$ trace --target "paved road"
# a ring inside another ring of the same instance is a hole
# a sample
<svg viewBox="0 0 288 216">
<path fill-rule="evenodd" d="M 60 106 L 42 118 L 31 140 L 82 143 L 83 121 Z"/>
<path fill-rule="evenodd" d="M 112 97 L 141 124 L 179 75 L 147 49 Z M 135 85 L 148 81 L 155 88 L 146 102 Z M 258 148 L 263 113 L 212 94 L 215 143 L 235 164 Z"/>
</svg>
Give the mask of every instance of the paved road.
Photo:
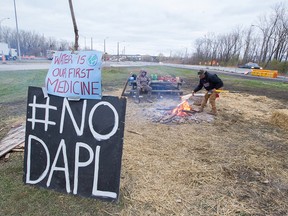
<svg viewBox="0 0 288 216">
<path fill-rule="evenodd" d="M 27 62 L 20 63 L 16 62 L 8 62 L 0 64 L 0 71 L 9 71 L 26 70 L 33 70 L 42 69 L 46 69 L 48 70 L 50 66 L 51 62 L 47 62 L 49 61 L 45 62 L 35 62 L 31 63 Z"/>
<path fill-rule="evenodd" d="M 25 70 L 29 70 L 46 69 L 48 70 L 51 64 L 51 61 L 47 61 L 49 60 L 45 61 L 40 61 L 42 62 L 36 61 L 31 62 L 27 61 L 19 62 L 7 61 L 4 63 L 0 63 L 0 71 L 10 71 Z M 132 66 L 139 67 L 144 66 L 159 65 L 159 63 L 139 62 L 103 62 L 102 66 L 105 67 L 134 67 Z"/>
<path fill-rule="evenodd" d="M 255 79 L 261 79 L 288 83 L 288 77 L 280 76 L 276 78 L 263 77 L 253 76 L 250 75 L 251 69 L 238 68 L 228 67 L 208 66 L 192 65 L 175 64 L 161 63 L 141 62 L 105 62 L 102 67 L 129 67 L 138 66 L 136 67 L 143 66 L 151 66 L 155 65 L 160 66 L 158 65 L 173 67 L 186 69 L 197 70 L 203 69 L 212 72 L 217 73 L 228 74 L 226 75 L 240 76 L 244 78 Z"/>
<path fill-rule="evenodd" d="M 202 69 L 206 70 L 210 72 L 219 73 L 235 76 L 239 76 L 244 78 L 253 79 L 258 79 L 269 80 L 279 82 L 283 82 L 288 83 L 288 77 L 286 76 L 279 76 L 276 78 L 263 77 L 255 76 L 250 75 L 251 69 L 234 68 L 230 67 L 225 67 L 207 66 L 191 65 L 171 64 L 162 64 L 164 65 L 173 67 L 189 69 L 198 70 Z"/>
<path fill-rule="evenodd" d="M 280 76 L 276 78 L 258 77 L 252 76 L 248 74 L 252 70 L 239 68 L 223 67 L 204 66 L 194 65 L 171 64 L 163 63 L 140 62 L 103 62 L 103 67 L 128 67 L 155 66 L 157 65 L 181 68 L 187 69 L 196 70 L 202 69 L 217 73 L 222 73 L 237 76 L 245 77 L 255 79 L 263 79 L 288 83 L 288 77 L 286 76 Z M 44 60 L 40 62 L 39 61 L 33 62 L 6 62 L 5 64 L 1 63 L 0 64 L 0 71 L 9 71 L 26 70 L 49 69 L 51 63 L 52 62 L 47 60 L 47 61 Z"/>
</svg>

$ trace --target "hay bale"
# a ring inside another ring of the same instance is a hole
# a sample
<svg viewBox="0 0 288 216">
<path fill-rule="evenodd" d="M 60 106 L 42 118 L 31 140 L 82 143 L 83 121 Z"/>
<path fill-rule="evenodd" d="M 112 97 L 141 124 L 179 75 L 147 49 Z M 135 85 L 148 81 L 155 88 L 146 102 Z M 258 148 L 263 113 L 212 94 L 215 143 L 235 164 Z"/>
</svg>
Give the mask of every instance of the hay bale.
<svg viewBox="0 0 288 216">
<path fill-rule="evenodd" d="M 275 110 L 272 114 L 270 121 L 271 123 L 280 127 L 288 131 L 288 109 L 277 109 L 279 110 Z"/>
</svg>

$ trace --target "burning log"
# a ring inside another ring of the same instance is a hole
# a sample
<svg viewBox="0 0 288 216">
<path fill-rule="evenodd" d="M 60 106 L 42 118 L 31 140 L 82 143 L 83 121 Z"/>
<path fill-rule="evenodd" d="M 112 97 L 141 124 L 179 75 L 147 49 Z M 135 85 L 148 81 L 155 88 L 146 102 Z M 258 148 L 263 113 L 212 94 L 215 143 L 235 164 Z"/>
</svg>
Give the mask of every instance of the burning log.
<svg viewBox="0 0 288 216">
<path fill-rule="evenodd" d="M 192 109 L 189 104 L 187 100 L 182 101 L 180 104 L 178 104 L 176 108 L 172 110 L 172 113 L 176 114 L 178 116 L 185 116 L 190 115 L 186 113 L 188 112 L 182 112 L 185 111 L 192 111 Z"/>
<path fill-rule="evenodd" d="M 166 124 L 169 123 L 175 119 L 176 119 L 176 122 L 186 122 L 186 120 L 180 117 L 188 117 L 195 113 L 197 111 L 193 111 L 187 100 L 183 101 L 174 108 L 175 109 L 171 108 L 168 113 L 167 111 L 165 115 L 159 119 L 158 119 L 157 123 L 158 122 Z M 175 118 L 178 117 L 178 119 Z"/>
<path fill-rule="evenodd" d="M 182 112 L 190 114 L 194 114 L 200 111 L 192 110 L 182 110 Z"/>
<path fill-rule="evenodd" d="M 171 107 L 171 109 L 165 112 L 166 108 L 158 109 L 156 110 L 164 110 L 160 113 L 155 113 L 154 115 L 153 122 L 165 124 L 189 124 L 193 123 L 198 124 L 202 122 L 211 122 L 215 119 L 212 116 L 202 112 L 202 113 L 197 110 L 195 110 L 189 105 L 188 101 L 183 101 L 175 107 Z"/>
</svg>

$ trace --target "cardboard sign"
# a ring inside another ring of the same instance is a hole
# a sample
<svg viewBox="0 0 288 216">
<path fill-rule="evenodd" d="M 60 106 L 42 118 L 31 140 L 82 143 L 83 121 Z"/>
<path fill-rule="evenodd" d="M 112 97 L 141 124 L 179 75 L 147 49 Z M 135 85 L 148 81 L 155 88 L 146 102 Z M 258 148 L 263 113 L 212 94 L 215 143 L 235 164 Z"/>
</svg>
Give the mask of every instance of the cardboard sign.
<svg viewBox="0 0 288 216">
<path fill-rule="evenodd" d="M 118 199 L 119 195 L 120 177 L 126 105 L 126 99 L 117 97 L 107 96 L 102 97 L 102 100 L 91 100 L 69 101 L 65 98 L 51 95 L 45 99 L 41 88 L 33 87 L 29 87 L 27 107 L 24 165 L 24 183 L 56 190 L 60 192 L 113 201 Z"/>
<path fill-rule="evenodd" d="M 102 53 L 95 51 L 82 51 L 75 54 L 68 51 L 55 52 L 45 82 L 45 86 L 49 94 L 57 95 L 57 96 L 74 98 L 89 99 L 101 99 L 102 95 L 101 84 L 101 63 Z"/>
</svg>

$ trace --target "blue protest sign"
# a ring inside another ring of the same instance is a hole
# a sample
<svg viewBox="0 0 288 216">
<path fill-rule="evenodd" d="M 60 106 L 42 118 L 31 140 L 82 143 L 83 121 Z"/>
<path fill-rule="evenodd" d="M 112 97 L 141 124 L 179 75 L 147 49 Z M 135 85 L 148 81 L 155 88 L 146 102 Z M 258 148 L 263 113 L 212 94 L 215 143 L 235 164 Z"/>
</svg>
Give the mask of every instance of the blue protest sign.
<svg viewBox="0 0 288 216">
<path fill-rule="evenodd" d="M 83 99 L 101 99 L 102 95 L 101 81 L 101 77 L 102 53 L 98 51 L 81 51 L 77 53 L 71 53 L 71 51 L 59 51 L 55 53 L 45 80 L 45 86 L 48 93 L 56 96 L 76 98 Z"/>
</svg>

